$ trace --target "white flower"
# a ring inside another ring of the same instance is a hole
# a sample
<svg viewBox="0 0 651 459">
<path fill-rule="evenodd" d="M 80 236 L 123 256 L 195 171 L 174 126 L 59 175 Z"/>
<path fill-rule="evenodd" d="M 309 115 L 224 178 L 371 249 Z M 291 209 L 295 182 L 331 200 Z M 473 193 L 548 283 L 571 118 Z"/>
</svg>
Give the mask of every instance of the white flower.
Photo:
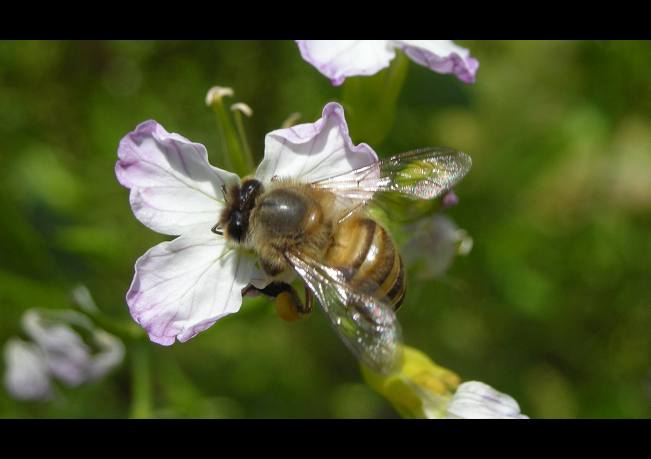
<svg viewBox="0 0 651 459">
<path fill-rule="evenodd" d="M 462 81 L 466 83 L 474 83 L 476 72 L 479 66 L 479 62 L 471 56 L 468 50 L 457 45 L 452 40 L 296 40 L 302 57 L 319 70 L 322 74 L 331 79 L 332 85 L 341 85 L 346 77 L 362 75 L 371 75 L 389 66 L 390 62 L 395 56 L 396 49 L 400 49 L 410 58 L 419 64 L 427 67 L 439 73 L 448 74 L 454 74 Z"/>
<path fill-rule="evenodd" d="M 94 328 L 86 317 L 74 311 L 62 310 L 32 310 L 27 311 L 23 316 L 22 321 L 23 329 L 33 342 L 27 342 L 14 338 L 7 343 L 4 350 L 6 363 L 5 386 L 11 395 L 20 399 L 47 399 L 52 395 L 51 379 L 55 378 L 68 386 L 76 386 L 100 378 L 121 362 L 124 356 L 124 346 L 120 340 L 102 330 Z M 78 330 L 82 330 L 90 337 L 91 343 L 85 342 Z"/>
<path fill-rule="evenodd" d="M 136 261 L 134 279 L 126 296 L 132 317 L 148 332 L 151 341 L 168 346 L 177 339 L 183 343 L 208 328 L 221 318 L 238 311 L 242 302 L 242 289 L 249 284 L 261 288 L 270 281 L 257 266 L 255 256 L 229 244 L 210 230 L 218 222 L 224 205 L 223 188 L 240 182 L 235 174 L 214 167 L 209 164 L 205 147 L 177 134 L 168 132 L 156 121 L 146 121 L 120 141 L 116 173 L 119 182 L 130 190 L 130 203 L 136 218 L 151 229 L 163 234 L 179 236 L 173 240 L 156 245 Z M 315 122 L 274 131 L 266 135 L 264 158 L 254 175 L 263 185 L 276 176 L 294 177 L 307 182 L 349 171 L 377 161 L 376 153 L 366 144 L 352 145 L 342 108 L 339 104 L 329 103 L 324 107 L 322 117 Z"/>
<path fill-rule="evenodd" d="M 516 400 L 506 394 L 497 391 L 490 386 L 484 383 L 476 381 L 470 381 L 462 384 L 458 387 L 452 399 L 447 406 L 445 418 L 450 419 L 528 419 L 528 417 L 520 412 L 520 407 Z"/>
</svg>

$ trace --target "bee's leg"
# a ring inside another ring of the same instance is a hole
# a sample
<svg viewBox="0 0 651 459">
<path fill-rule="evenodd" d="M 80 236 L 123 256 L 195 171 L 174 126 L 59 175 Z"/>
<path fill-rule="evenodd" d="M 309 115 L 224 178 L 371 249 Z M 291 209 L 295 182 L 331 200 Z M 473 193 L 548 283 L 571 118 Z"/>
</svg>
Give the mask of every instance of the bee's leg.
<svg viewBox="0 0 651 459">
<path fill-rule="evenodd" d="M 276 297 L 275 305 L 277 313 L 282 319 L 290 322 L 297 320 L 311 311 L 311 302 L 306 296 L 306 305 L 302 302 L 295 289 L 289 284 L 282 283 L 282 290 Z"/>
<path fill-rule="evenodd" d="M 304 313 L 308 313 L 312 311 L 314 297 L 310 289 L 305 284 L 304 288 L 305 296 L 305 308 L 306 312 Z"/>
<path fill-rule="evenodd" d="M 291 285 L 283 282 L 272 282 L 263 289 L 259 289 L 249 285 L 245 290 L 245 294 L 256 291 L 276 299 L 275 304 L 278 315 L 284 320 L 289 321 L 294 321 L 311 311 L 311 300 L 305 299 L 310 302 L 308 308 L 303 304 L 296 291 Z"/>
</svg>

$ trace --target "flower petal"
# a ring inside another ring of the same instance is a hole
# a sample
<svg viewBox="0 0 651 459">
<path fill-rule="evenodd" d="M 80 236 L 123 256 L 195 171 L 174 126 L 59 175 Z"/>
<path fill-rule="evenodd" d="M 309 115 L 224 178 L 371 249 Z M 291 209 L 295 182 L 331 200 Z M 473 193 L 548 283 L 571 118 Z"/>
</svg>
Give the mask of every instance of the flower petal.
<svg viewBox="0 0 651 459">
<path fill-rule="evenodd" d="M 48 369 L 45 357 L 41 350 L 36 345 L 17 338 L 12 338 L 5 344 L 4 355 L 6 366 L 4 378 L 5 387 L 12 397 L 22 400 L 45 400 L 51 397 L 52 391 Z"/>
<path fill-rule="evenodd" d="M 169 133 L 157 122 L 151 120 L 140 124 L 134 131 L 128 134 L 121 140 L 118 150 L 119 159 L 116 164 L 115 171 L 119 182 L 126 187 L 131 189 L 130 202 L 136 218 L 153 230 L 166 235 L 179 235 L 198 225 L 211 225 L 216 223 L 223 205 L 222 185 L 239 181 L 236 175 L 211 166 L 208 162 L 206 148 L 202 145 L 191 141 L 175 133 Z"/>
<path fill-rule="evenodd" d="M 528 419 L 526 415 L 521 414 L 519 405 L 513 398 L 506 394 L 501 393 L 484 383 L 476 381 L 470 381 L 460 385 L 447 408 L 447 418 L 480 419 L 499 419 L 503 418 L 518 419 Z"/>
<path fill-rule="evenodd" d="M 462 81 L 466 83 L 474 83 L 476 72 L 479 66 L 478 60 L 470 56 L 469 50 L 459 46 L 450 40 L 400 40 L 395 42 L 412 60 L 439 73 L 448 74 L 453 73 Z"/>
<path fill-rule="evenodd" d="M 378 157 L 372 148 L 364 143 L 355 146 L 350 138 L 342 106 L 333 102 L 328 104 L 323 108 L 322 118 L 313 123 L 300 124 L 289 128 L 276 130 L 268 134 L 265 139 L 265 155 L 256 172 L 256 177 L 263 182 L 269 182 L 274 176 L 283 177 L 293 177 L 305 182 L 311 182 L 350 171 L 378 161 Z"/>
<path fill-rule="evenodd" d="M 371 75 L 388 66 L 390 62 L 395 56 L 395 51 L 389 40 L 297 40 L 300 52 L 304 60 L 316 67 L 322 74 L 331 79 L 332 84 L 337 86 L 342 84 L 346 77 L 360 75 Z"/>
<path fill-rule="evenodd" d="M 197 228 L 171 241 L 164 242 L 153 247 L 137 260 L 133 282 L 127 294 L 127 301 L 132 316 L 148 333 L 151 340 L 162 345 L 171 345 L 175 339 L 184 342 L 211 326 L 220 318 L 239 310 L 242 300 L 241 290 L 250 282 L 254 268 L 254 260 L 227 245 L 223 238 L 214 234 L 208 229 Z"/>
</svg>

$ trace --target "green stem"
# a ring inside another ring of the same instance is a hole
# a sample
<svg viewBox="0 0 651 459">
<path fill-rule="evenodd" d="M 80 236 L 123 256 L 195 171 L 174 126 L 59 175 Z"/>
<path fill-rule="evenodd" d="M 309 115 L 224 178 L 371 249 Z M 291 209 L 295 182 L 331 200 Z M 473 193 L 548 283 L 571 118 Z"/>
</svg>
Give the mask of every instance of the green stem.
<svg viewBox="0 0 651 459">
<path fill-rule="evenodd" d="M 240 143 L 242 147 L 247 163 L 250 172 L 253 168 L 254 163 L 253 160 L 253 155 L 250 148 L 246 135 L 243 122 L 242 112 L 238 110 L 234 110 L 233 115 L 235 119 L 235 123 Z"/>
<path fill-rule="evenodd" d="M 222 97 L 217 97 L 212 100 L 210 104 L 216 114 L 219 133 L 222 140 L 224 155 L 224 167 L 234 172 L 242 177 L 251 173 L 254 168 L 254 162 L 250 150 L 242 145 L 236 129 L 224 105 Z"/>
<path fill-rule="evenodd" d="M 389 132 L 394 122 L 398 98 L 405 81 L 410 61 L 399 51 L 389 68 L 371 77 L 359 77 L 349 78 L 344 84 L 342 95 L 342 99 L 347 111 L 347 119 L 350 126 L 350 132 L 354 134 L 357 140 L 367 142 L 373 145 L 380 144 Z"/>
<path fill-rule="evenodd" d="M 151 367 L 150 352 L 148 343 L 137 341 L 132 343 L 131 350 L 131 403 L 129 417 L 137 419 L 144 419 L 152 417 Z"/>
</svg>

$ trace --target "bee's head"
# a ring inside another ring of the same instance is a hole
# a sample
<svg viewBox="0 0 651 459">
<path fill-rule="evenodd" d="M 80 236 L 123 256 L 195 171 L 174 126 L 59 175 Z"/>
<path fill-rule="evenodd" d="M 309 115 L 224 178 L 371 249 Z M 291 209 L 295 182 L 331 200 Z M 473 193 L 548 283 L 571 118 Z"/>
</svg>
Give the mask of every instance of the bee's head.
<svg viewBox="0 0 651 459">
<path fill-rule="evenodd" d="M 224 192 L 225 206 L 220 217 L 219 226 L 221 228 L 226 239 L 238 243 L 243 243 L 246 238 L 249 224 L 250 213 L 254 206 L 258 195 L 262 193 L 263 189 L 262 185 L 257 179 L 243 179 L 241 183 L 233 186 Z"/>
</svg>

